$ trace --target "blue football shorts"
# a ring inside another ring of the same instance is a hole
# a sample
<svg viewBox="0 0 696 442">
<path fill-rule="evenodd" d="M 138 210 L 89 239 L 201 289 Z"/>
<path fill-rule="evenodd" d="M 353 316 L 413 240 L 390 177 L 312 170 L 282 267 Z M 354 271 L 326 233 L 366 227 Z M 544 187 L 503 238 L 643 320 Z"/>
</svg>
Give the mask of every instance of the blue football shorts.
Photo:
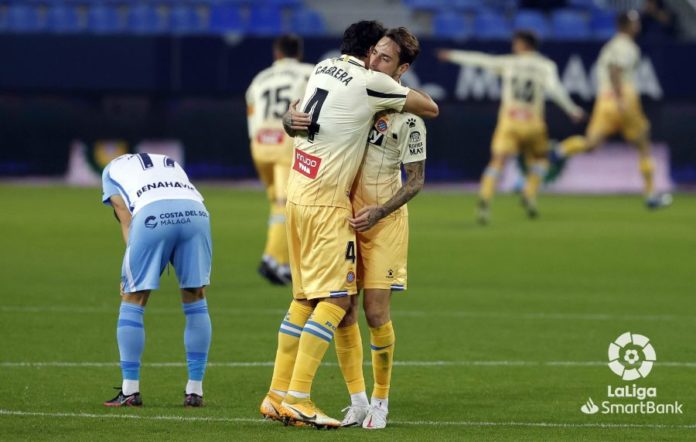
<svg viewBox="0 0 696 442">
<path fill-rule="evenodd" d="M 155 201 L 143 207 L 132 219 L 129 232 L 128 243 L 123 262 L 121 279 L 123 292 L 128 293 L 159 288 L 160 276 L 170 262 L 174 267 L 180 288 L 196 288 L 208 285 L 210 281 L 212 254 L 212 247 L 208 212 L 203 204 L 193 200 L 178 199 Z"/>
</svg>

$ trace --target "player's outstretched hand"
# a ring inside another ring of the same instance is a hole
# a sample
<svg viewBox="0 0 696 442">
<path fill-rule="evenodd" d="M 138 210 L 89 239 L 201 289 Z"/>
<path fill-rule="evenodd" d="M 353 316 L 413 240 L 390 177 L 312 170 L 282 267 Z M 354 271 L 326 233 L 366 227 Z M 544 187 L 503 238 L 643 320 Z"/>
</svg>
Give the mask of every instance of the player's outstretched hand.
<svg viewBox="0 0 696 442">
<path fill-rule="evenodd" d="M 450 51 L 445 49 L 438 49 L 437 52 L 437 59 L 444 62 L 449 61 L 449 55 Z"/>
<path fill-rule="evenodd" d="M 353 229 L 360 233 L 368 230 L 375 225 L 378 221 L 384 217 L 384 208 L 380 206 L 366 206 L 358 211 L 353 218 L 348 218 L 349 223 Z"/>
<path fill-rule="evenodd" d="M 311 115 L 297 110 L 297 106 L 301 100 L 297 100 L 292 103 L 288 110 L 283 117 L 283 125 L 285 130 L 289 135 L 294 136 L 303 131 L 306 131 L 311 122 Z"/>
<path fill-rule="evenodd" d="M 569 116 L 574 123 L 578 124 L 583 122 L 586 118 L 586 113 L 581 109 L 576 112 L 575 112 Z"/>
</svg>

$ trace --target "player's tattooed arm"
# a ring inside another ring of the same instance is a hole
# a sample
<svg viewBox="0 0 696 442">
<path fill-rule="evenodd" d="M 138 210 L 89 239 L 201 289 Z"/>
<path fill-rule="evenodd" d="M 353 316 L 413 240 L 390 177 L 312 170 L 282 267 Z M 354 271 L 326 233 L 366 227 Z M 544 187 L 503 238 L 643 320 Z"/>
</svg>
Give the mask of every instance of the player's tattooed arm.
<svg viewBox="0 0 696 442">
<path fill-rule="evenodd" d="M 114 213 L 119 222 L 121 226 L 122 235 L 125 243 L 128 244 L 128 233 L 132 217 L 130 211 L 127 206 L 125 202 L 121 196 L 115 195 L 116 196 L 111 196 L 110 201 L 112 206 L 114 210 Z"/>
<path fill-rule="evenodd" d="M 292 137 L 299 135 L 304 131 L 306 131 L 311 122 L 311 117 L 309 114 L 296 110 L 300 100 L 297 100 L 292 103 L 288 110 L 283 117 L 283 126 L 286 133 Z"/>
<path fill-rule="evenodd" d="M 404 168 L 406 173 L 406 183 L 386 202 L 380 206 L 368 206 L 363 208 L 356 214 L 354 218 L 350 218 L 349 222 L 355 230 L 361 232 L 369 230 L 372 227 L 380 220 L 404 205 L 420 192 L 423 187 L 425 178 L 424 179 L 425 160 L 421 161 L 404 164 Z"/>
</svg>

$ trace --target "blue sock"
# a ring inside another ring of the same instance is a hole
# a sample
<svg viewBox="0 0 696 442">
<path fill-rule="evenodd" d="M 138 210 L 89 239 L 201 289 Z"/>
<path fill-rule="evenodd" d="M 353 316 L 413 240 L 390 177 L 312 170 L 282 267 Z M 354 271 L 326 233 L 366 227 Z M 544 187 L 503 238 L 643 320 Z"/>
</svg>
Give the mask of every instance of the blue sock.
<svg viewBox="0 0 696 442">
<path fill-rule="evenodd" d="M 143 352 L 144 347 L 145 335 L 143 321 L 144 307 L 129 303 L 121 303 L 117 329 L 117 338 L 120 355 L 120 362 L 122 374 L 124 380 L 139 380 L 140 374 L 141 357 Z"/>
<path fill-rule="evenodd" d="M 210 318 L 208 312 L 207 301 L 204 299 L 196 302 L 183 304 L 183 310 L 186 317 L 186 323 L 184 337 L 187 361 L 189 380 L 196 381 L 202 381 L 204 376 L 211 339 L 212 330 Z"/>
</svg>

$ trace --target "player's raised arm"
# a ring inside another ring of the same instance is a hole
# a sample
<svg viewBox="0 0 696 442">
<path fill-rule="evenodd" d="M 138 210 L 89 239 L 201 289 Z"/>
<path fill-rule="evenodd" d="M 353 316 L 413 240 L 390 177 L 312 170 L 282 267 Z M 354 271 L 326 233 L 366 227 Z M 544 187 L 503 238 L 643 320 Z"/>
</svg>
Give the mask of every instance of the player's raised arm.
<svg viewBox="0 0 696 442">
<path fill-rule="evenodd" d="M 403 86 L 392 78 L 380 72 L 370 71 L 366 79 L 366 85 L 369 105 L 377 112 L 388 109 L 409 112 L 425 118 L 434 118 L 438 116 L 439 111 L 438 105 L 434 102 L 430 96 L 421 91 L 414 90 Z"/>
<path fill-rule="evenodd" d="M 440 61 L 446 62 L 450 62 L 455 64 L 479 67 L 499 73 L 500 73 L 503 67 L 504 57 L 487 54 L 480 52 L 471 51 L 453 50 L 441 49 L 437 51 L 437 56 Z"/>
<path fill-rule="evenodd" d="M 422 91 L 415 89 L 410 89 L 407 95 L 405 105 L 404 103 L 403 111 L 412 113 L 424 118 L 436 118 L 439 114 L 439 107 L 429 95 Z"/>
<path fill-rule="evenodd" d="M 581 122 L 585 117 L 585 112 L 573 102 L 567 91 L 560 81 L 558 74 L 556 64 L 550 64 L 546 84 L 546 92 L 549 98 L 550 98 L 575 122 Z"/>
</svg>

